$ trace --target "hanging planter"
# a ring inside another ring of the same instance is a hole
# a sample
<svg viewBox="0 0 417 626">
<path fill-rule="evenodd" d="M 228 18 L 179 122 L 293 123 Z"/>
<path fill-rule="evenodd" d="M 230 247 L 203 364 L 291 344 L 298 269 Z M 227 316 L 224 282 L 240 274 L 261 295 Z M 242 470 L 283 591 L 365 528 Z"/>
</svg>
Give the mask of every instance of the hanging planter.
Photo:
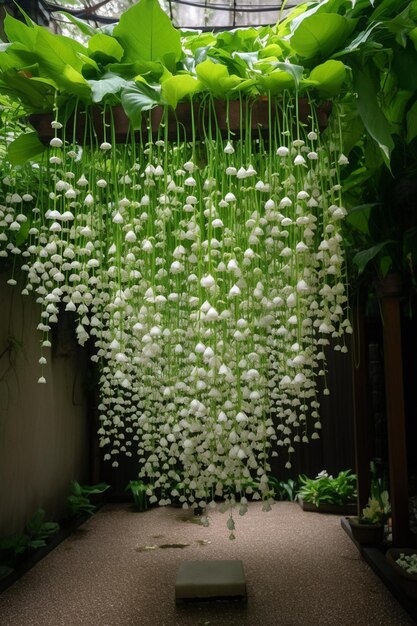
<svg viewBox="0 0 417 626">
<path fill-rule="evenodd" d="M 189 140 L 195 135 L 201 137 L 210 132 L 213 137 L 218 132 L 224 137 L 231 136 L 235 138 L 248 131 L 248 121 L 251 130 L 266 136 L 269 131 L 270 125 L 275 126 L 276 117 L 279 116 L 281 127 L 285 112 L 279 99 L 271 99 L 264 97 L 248 100 L 214 100 L 211 104 L 196 102 L 180 102 L 175 110 L 171 108 L 168 113 L 168 132 L 168 140 L 177 140 L 179 128 L 184 140 Z M 66 137 L 73 136 L 74 128 L 76 141 L 82 144 L 86 137 L 94 136 L 94 141 L 102 142 L 108 133 L 103 126 L 114 127 L 116 143 L 125 143 L 132 132 L 131 123 L 122 106 L 115 106 L 105 112 L 98 107 L 78 113 L 76 120 L 72 115 L 66 124 Z M 55 118 L 52 113 L 30 114 L 29 121 L 37 133 L 40 140 L 47 145 L 55 135 L 51 125 Z M 153 137 L 162 131 L 160 127 L 165 115 L 165 108 L 157 105 L 148 116 L 144 114 L 140 130 L 143 138 L 148 138 L 150 128 Z M 318 129 L 323 132 L 327 127 L 331 110 L 331 103 L 325 102 L 315 108 Z M 311 108 L 307 98 L 300 98 L 298 102 L 299 123 L 311 125 Z M 294 112 L 292 108 L 289 112 L 289 118 L 294 120 Z"/>
</svg>

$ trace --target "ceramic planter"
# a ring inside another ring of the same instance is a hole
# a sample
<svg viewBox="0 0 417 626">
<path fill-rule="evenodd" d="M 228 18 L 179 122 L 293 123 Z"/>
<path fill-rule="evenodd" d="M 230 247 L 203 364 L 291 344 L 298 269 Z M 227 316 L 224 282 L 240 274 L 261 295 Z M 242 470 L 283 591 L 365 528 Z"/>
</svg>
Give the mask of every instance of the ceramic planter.
<svg viewBox="0 0 417 626">
<path fill-rule="evenodd" d="M 367 524 L 360 521 L 358 517 L 354 516 L 346 518 L 349 523 L 353 538 L 356 542 L 363 546 L 373 546 L 380 545 L 384 539 L 384 524 Z"/>
<path fill-rule="evenodd" d="M 406 572 L 406 570 L 396 563 L 402 554 L 409 555 L 417 554 L 417 550 L 408 548 L 390 548 L 386 554 L 386 558 L 399 577 L 402 587 L 407 595 L 417 601 L 417 574 L 410 574 Z"/>
<path fill-rule="evenodd" d="M 192 119 L 194 119 L 195 132 L 200 138 L 218 132 L 224 137 L 230 132 L 234 138 L 244 135 L 247 128 L 247 122 L 249 118 L 252 131 L 257 132 L 266 137 L 268 136 L 270 119 L 274 123 L 281 110 L 272 103 L 271 109 L 267 97 L 261 97 L 254 101 L 242 100 L 230 100 L 228 107 L 226 101 L 214 100 L 212 106 L 195 102 L 180 102 L 175 110 L 170 109 L 168 116 L 168 140 L 176 140 L 178 136 L 182 139 L 190 139 L 192 135 Z M 98 107 L 91 108 L 88 117 L 85 112 L 78 112 L 75 130 L 75 137 L 78 143 L 84 144 L 84 137 L 91 137 L 94 142 L 101 143 L 106 136 L 107 141 L 111 141 L 111 124 L 115 130 L 116 143 L 124 143 L 131 134 L 130 122 L 121 105 L 107 110 L 104 117 L 102 110 Z M 141 129 L 137 131 L 137 135 L 147 142 L 150 132 L 155 137 L 158 133 L 163 139 L 164 131 L 161 127 L 163 121 L 164 107 L 158 106 L 143 115 Z M 48 144 L 54 133 L 51 124 L 54 118 L 52 113 L 31 114 L 29 120 L 43 143 Z M 316 110 L 319 129 L 324 130 L 327 126 L 331 108 L 331 102 L 323 102 Z M 298 105 L 300 121 L 309 125 L 310 106 L 307 99 L 300 97 Z M 67 121 L 67 140 L 73 138 L 74 116 Z M 107 128 L 104 134 L 104 121 Z M 246 115 L 250 109 L 250 116 Z M 293 117 L 296 113 L 292 109 Z"/>
</svg>

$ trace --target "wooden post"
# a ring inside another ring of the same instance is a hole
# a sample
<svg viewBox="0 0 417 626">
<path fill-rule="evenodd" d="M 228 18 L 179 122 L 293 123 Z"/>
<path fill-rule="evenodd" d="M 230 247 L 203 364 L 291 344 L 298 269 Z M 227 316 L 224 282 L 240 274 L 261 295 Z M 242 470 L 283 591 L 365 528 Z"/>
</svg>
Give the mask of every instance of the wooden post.
<svg viewBox="0 0 417 626">
<path fill-rule="evenodd" d="M 383 322 L 384 364 L 385 374 L 386 405 L 388 440 L 389 469 L 390 479 L 390 495 L 392 510 L 392 521 L 393 545 L 404 547 L 409 545 L 410 538 L 408 498 L 408 479 L 405 412 L 404 405 L 403 371 L 401 337 L 400 302 L 399 296 L 402 290 L 396 291 L 388 280 L 387 284 L 383 285 L 379 295 L 381 303 Z"/>
<path fill-rule="evenodd" d="M 352 364 L 353 370 L 353 402 L 355 457 L 356 471 L 358 479 L 358 516 L 367 503 L 370 493 L 371 483 L 370 479 L 371 441 L 370 408 L 367 380 L 368 376 L 368 358 L 365 323 L 365 317 L 360 295 L 359 300 L 355 305 L 353 311 L 353 360 Z"/>
</svg>

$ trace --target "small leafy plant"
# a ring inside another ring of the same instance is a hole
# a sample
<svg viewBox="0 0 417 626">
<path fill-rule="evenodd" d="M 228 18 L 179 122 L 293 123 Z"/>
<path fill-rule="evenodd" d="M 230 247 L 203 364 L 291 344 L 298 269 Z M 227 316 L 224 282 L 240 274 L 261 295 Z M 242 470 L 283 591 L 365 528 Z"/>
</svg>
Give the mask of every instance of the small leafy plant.
<svg viewBox="0 0 417 626">
<path fill-rule="evenodd" d="M 281 481 L 271 475 L 268 480 L 269 486 L 274 493 L 274 499 L 278 501 L 295 501 L 297 496 L 298 484 L 295 480 L 291 479 L 287 481 Z"/>
<path fill-rule="evenodd" d="M 71 492 L 67 499 L 68 508 L 71 517 L 75 517 L 84 513 L 91 515 L 96 511 L 96 505 L 92 503 L 90 499 L 92 495 L 102 494 L 109 489 L 110 485 L 103 483 L 99 483 L 93 486 L 81 485 L 76 481 L 71 481 Z"/>
<path fill-rule="evenodd" d="M 298 479 L 301 486 L 297 495 L 305 501 L 315 504 L 317 507 L 322 503 L 341 505 L 353 501 L 356 496 L 356 475 L 351 472 L 351 470 L 342 471 L 335 477 L 331 476 L 325 470 L 319 473 L 317 477 L 313 479 L 301 474 Z"/>
<path fill-rule="evenodd" d="M 139 511 L 146 511 L 149 507 L 149 501 L 147 492 L 149 488 L 147 484 L 140 480 L 131 480 L 127 486 L 126 486 L 125 490 L 131 492 L 133 499 L 135 508 Z"/>
<path fill-rule="evenodd" d="M 14 533 L 6 537 L 0 538 L 0 580 L 13 572 L 19 557 L 29 551 L 38 549 L 44 547 L 47 543 L 48 538 L 59 530 L 59 524 L 54 522 L 49 522 L 45 521 L 45 511 L 39 507 L 25 527 L 23 532 Z"/>
</svg>

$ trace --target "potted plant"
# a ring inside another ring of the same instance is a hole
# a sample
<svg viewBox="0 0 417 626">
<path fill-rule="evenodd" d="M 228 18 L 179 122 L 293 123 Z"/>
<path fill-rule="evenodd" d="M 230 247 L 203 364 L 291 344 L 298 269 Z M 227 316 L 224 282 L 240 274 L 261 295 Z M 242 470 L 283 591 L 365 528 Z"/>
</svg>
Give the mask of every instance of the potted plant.
<svg viewBox="0 0 417 626">
<path fill-rule="evenodd" d="M 386 554 L 386 558 L 400 578 L 403 589 L 412 599 L 417 599 L 417 550 L 408 548 L 390 548 Z"/>
<path fill-rule="evenodd" d="M 347 518 L 349 523 L 353 538 L 361 545 L 367 546 L 381 544 L 384 538 L 384 526 L 389 514 L 391 510 L 388 491 L 384 490 L 379 493 L 370 496 L 367 506 L 363 508 L 361 516 L 353 516 Z"/>
<path fill-rule="evenodd" d="M 356 486 L 356 475 L 349 470 L 342 471 L 335 477 L 328 474 L 326 470 L 322 470 L 313 480 L 304 475 L 300 475 L 298 480 L 301 486 L 298 491 L 297 498 L 304 511 L 313 511 L 325 513 L 333 513 L 340 514 L 353 513 L 355 510 Z"/>
</svg>

